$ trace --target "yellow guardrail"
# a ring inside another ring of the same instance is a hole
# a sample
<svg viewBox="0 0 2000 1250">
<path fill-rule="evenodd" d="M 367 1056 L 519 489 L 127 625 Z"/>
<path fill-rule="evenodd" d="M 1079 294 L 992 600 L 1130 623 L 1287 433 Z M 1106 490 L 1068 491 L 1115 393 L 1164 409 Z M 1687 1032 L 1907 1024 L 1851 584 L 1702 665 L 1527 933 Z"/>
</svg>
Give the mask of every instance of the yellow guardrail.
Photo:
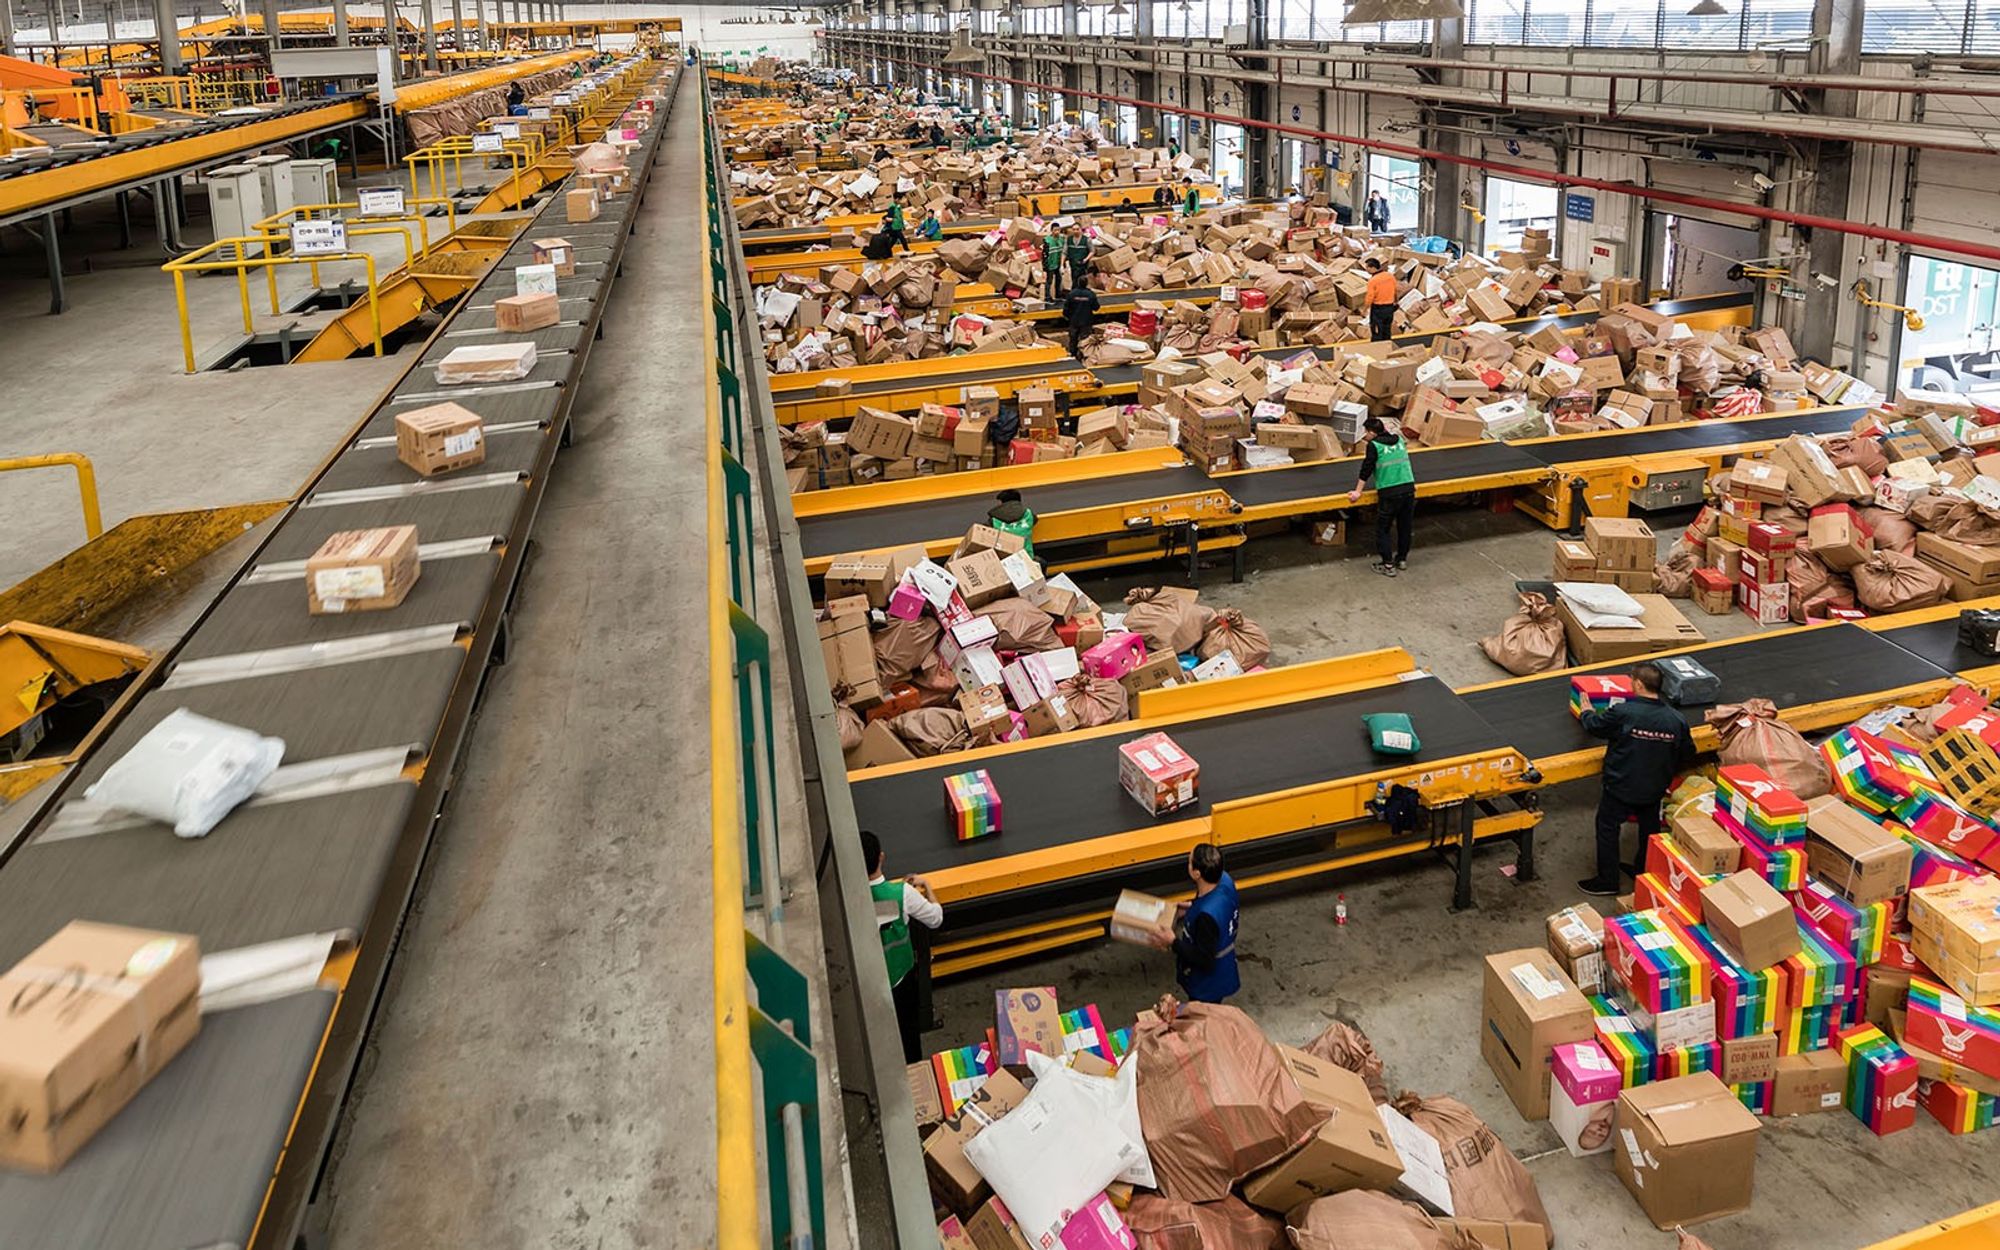
<svg viewBox="0 0 2000 1250">
<path fill-rule="evenodd" d="M 0 459 L 0 472 L 16 471 L 69 466 L 76 472 L 86 534 L 89 539 L 96 539 L 103 531 L 96 477 L 92 463 L 87 456 L 77 453 L 51 453 Z"/>
<path fill-rule="evenodd" d="M 349 261 L 362 261 L 366 270 L 366 297 L 370 307 L 375 356 L 383 355 L 376 258 L 365 252 L 352 251 L 306 256 L 271 256 L 268 236 L 222 238 L 161 266 L 162 271 L 173 274 L 186 373 L 197 373 L 186 287 L 187 274 L 233 270 L 237 277 L 245 335 L 255 334 L 254 316 L 251 310 L 248 273 L 252 269 L 265 269 L 273 314 L 278 312 L 275 269 L 281 266 L 309 264 L 316 279 L 319 265 Z M 407 231 L 395 227 L 379 230 L 350 230 L 349 235 L 393 233 L 403 237 L 407 256 L 412 252 Z M 255 256 L 247 250 L 255 246 L 263 251 Z"/>
</svg>

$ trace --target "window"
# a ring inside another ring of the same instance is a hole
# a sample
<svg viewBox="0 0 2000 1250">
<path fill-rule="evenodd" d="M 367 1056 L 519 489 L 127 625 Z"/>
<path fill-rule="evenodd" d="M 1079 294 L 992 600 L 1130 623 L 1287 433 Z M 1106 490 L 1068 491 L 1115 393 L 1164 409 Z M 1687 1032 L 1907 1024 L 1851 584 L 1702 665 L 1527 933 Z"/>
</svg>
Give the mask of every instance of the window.
<svg viewBox="0 0 2000 1250">
<path fill-rule="evenodd" d="M 1982 396 L 1988 403 L 2000 388 L 2000 371 L 1994 371 L 1997 343 L 1995 330 L 1996 290 L 2000 290 L 2000 273 L 1986 268 L 1917 255 L 1910 258 L 1903 302 L 1915 308 L 1925 321 L 1922 331 L 1902 331 L 1898 384 L 1915 388 L 1925 387 Z"/>
<path fill-rule="evenodd" d="M 1949 3 L 1944 0 L 1872 0 L 1863 17 L 1863 52 L 1909 54 L 1924 52 L 1948 55 L 1994 46 L 1995 7 L 1990 0 L 1977 4 L 1977 18 L 1968 23 L 1968 15 L 1975 7 L 1961 0 Z"/>
<path fill-rule="evenodd" d="M 1471 44 L 1558 47 L 1649 48 L 1716 50 L 1803 49 L 1809 45 L 1813 0 L 1730 0 L 1727 14 L 1696 17 L 1687 13 L 1687 0 L 1466 0 L 1466 43 Z M 1956 12 L 1952 0 L 1872 0 L 1866 16 L 1871 26 L 1877 17 L 1876 5 L 1920 7 Z M 2000 0 L 1974 0 L 1999 11 Z M 1908 48 L 1878 48 L 1869 44 L 1867 51 L 1904 51 Z"/>
<path fill-rule="evenodd" d="M 1465 43 L 1470 44 L 1494 44 L 1519 45 L 1525 41 L 1526 0 L 1472 0 L 1466 7 Z"/>
<path fill-rule="evenodd" d="M 1525 229 L 1536 228 L 1551 231 L 1551 243 L 1560 208 L 1560 194 L 1554 186 L 1490 177 L 1486 181 L 1484 237 L 1486 253 L 1491 256 L 1503 251 L 1518 250 Z"/>
<path fill-rule="evenodd" d="M 1281 40 L 1313 40 L 1313 0 L 1278 0 L 1276 11 L 1277 24 L 1276 37 Z"/>
<path fill-rule="evenodd" d="M 1418 229 L 1421 186 L 1421 170 L 1417 160 L 1370 153 L 1368 160 L 1368 193 L 1381 194 L 1387 199 L 1389 207 L 1389 230 L 1405 231 Z"/>
</svg>

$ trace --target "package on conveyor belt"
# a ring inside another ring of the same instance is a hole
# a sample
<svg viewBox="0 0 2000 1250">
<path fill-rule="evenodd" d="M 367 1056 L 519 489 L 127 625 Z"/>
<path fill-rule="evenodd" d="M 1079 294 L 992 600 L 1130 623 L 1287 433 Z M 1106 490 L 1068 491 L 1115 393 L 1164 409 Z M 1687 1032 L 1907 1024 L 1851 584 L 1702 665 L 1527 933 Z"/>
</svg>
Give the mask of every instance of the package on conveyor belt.
<svg viewBox="0 0 2000 1250">
<path fill-rule="evenodd" d="M 505 382 L 525 378 L 534 368 L 537 357 L 536 346 L 531 342 L 482 345 L 470 345 L 454 348 L 436 365 L 436 378 L 440 385 Z"/>
<path fill-rule="evenodd" d="M 1634 687 L 1630 677 L 1622 675 L 1590 675 L 1570 678 L 1570 711 L 1579 718 L 1587 711 L 1603 711 L 1634 696 Z"/>
<path fill-rule="evenodd" d="M 552 236 L 531 240 L 531 253 L 534 264 L 551 266 L 558 277 L 574 276 L 576 272 L 576 250 L 567 238 Z"/>
<path fill-rule="evenodd" d="M 1159 815 L 1193 806 L 1199 799 L 1199 764 L 1164 733 L 1155 732 L 1119 745 L 1119 778 L 1122 788 L 1148 812 Z"/>
<path fill-rule="evenodd" d="M 946 809 L 951 822 L 955 840 L 962 842 L 999 834 L 1002 830 L 1003 814 L 1002 800 L 988 770 L 979 769 L 952 775 L 944 779 Z"/>
<path fill-rule="evenodd" d="M 402 525 L 365 530 L 343 531 L 330 535 L 306 561 L 306 579 L 309 611 L 314 615 L 387 610 L 399 606 L 417 582 L 421 570 L 417 532 L 414 526 Z"/>
<path fill-rule="evenodd" d="M 485 456 L 484 422 L 478 415 L 457 403 L 446 402 L 398 413 L 394 419 L 398 460 L 422 476 L 429 477 L 483 463 Z"/>
<path fill-rule="evenodd" d="M 494 305 L 496 330 L 507 333 L 528 332 L 556 325 L 560 318 L 558 296 L 553 292 L 535 292 L 498 298 Z"/>
<path fill-rule="evenodd" d="M 0 1017 L 0 1093 L 8 1114 L 0 1133 L 0 1166 L 39 1172 L 58 1171 L 199 1033 L 200 949 L 196 937 L 73 920 L 0 976 L 0 995 L 10 1006 Z"/>
<path fill-rule="evenodd" d="M 601 202 L 597 188 L 592 186 L 583 186 L 570 188 L 564 196 L 565 221 L 570 224 L 582 224 L 596 220 L 600 214 Z"/>
<path fill-rule="evenodd" d="M 1720 679 L 1693 658 L 1683 656 L 1665 657 L 1657 662 L 1662 678 L 1661 695 L 1674 707 L 1715 703 L 1720 694 Z"/>
<path fill-rule="evenodd" d="M 285 742 L 179 708 L 163 718 L 104 772 L 84 793 L 92 801 L 172 826 L 177 837 L 204 837 L 238 805 L 250 797 L 282 763 Z"/>
</svg>

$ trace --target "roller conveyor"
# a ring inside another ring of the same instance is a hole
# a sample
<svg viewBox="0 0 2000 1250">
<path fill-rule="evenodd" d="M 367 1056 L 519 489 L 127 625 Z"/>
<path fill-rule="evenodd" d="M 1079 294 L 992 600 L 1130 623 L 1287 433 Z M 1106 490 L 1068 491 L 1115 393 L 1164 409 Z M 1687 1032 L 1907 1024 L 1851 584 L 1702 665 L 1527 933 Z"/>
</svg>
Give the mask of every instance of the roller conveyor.
<svg viewBox="0 0 2000 1250">
<path fill-rule="evenodd" d="M 202 1035 L 56 1177 L 0 1176 L 0 1242 L 51 1250 L 182 1250 L 195 1244 L 290 1248 L 320 1169 L 426 843 L 433 832 L 487 665 L 499 652 L 508 600 L 641 191 L 667 127 L 664 112 L 633 157 L 637 187 L 607 201 L 590 237 L 604 254 L 597 277 L 558 278 L 570 349 L 544 352 L 527 383 L 437 387 L 431 364 L 492 324 L 448 319 L 388 397 L 372 410 L 145 688 L 133 689 L 0 866 L 0 955 L 11 963 L 74 917 L 193 933 L 208 953 L 317 931 L 342 934 L 353 951 L 342 997 L 317 991 L 209 1017 Z M 161 825 L 110 814 L 82 797 L 83 788 L 156 722 L 180 706 L 287 740 L 285 777 L 197 842 L 177 839 Z M 395 612 L 309 615 L 300 565 L 335 530 L 414 523 L 426 552 L 419 582 Z M 393 459 L 393 413 L 444 398 L 466 405 L 488 424 L 486 464 L 428 482 Z M 513 275 L 502 265 L 480 282 L 480 304 L 513 292 Z M 558 207 L 526 237 L 572 236 Z"/>
</svg>

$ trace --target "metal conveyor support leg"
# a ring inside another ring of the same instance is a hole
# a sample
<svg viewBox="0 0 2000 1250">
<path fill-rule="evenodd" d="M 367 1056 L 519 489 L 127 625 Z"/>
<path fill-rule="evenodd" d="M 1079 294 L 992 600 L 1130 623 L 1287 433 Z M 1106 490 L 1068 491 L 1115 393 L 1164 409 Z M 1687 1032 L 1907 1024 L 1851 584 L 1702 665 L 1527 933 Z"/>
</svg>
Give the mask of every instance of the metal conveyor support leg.
<svg viewBox="0 0 2000 1250">
<path fill-rule="evenodd" d="M 1453 812 L 1458 822 L 1454 890 L 1451 910 L 1455 913 L 1472 909 L 1474 905 L 1472 894 L 1471 872 L 1475 842 L 1475 829 L 1474 808 L 1471 802 L 1462 800 L 1453 805 Z"/>
<path fill-rule="evenodd" d="M 1187 581 L 1190 586 L 1199 586 L 1199 540 L 1200 526 L 1198 522 L 1191 521 L 1186 525 L 1187 549 Z"/>
<path fill-rule="evenodd" d="M 1581 538 L 1584 532 L 1585 522 L 1589 515 L 1588 499 L 1586 493 L 1588 482 L 1580 475 L 1571 478 L 1568 484 L 1572 495 L 1571 520 L 1570 526 L 1565 532 L 1565 537 L 1573 539 Z"/>
<path fill-rule="evenodd" d="M 61 255 L 55 214 L 50 213 L 43 216 L 42 233 L 50 293 L 50 315 L 61 315 L 66 309 L 66 293 L 63 280 Z"/>
</svg>

